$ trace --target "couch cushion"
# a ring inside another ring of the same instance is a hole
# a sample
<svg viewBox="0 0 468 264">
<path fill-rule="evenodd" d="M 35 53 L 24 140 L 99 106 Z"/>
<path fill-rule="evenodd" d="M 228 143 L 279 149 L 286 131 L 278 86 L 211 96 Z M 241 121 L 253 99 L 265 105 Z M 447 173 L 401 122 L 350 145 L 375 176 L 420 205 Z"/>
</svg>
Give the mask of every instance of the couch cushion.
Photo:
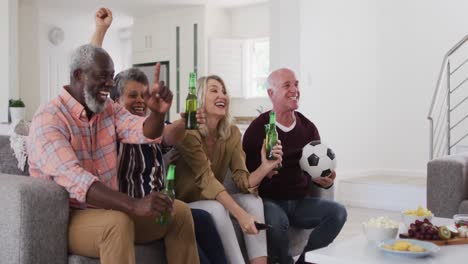
<svg viewBox="0 0 468 264">
<path fill-rule="evenodd" d="M 0 136 L 0 172 L 2 173 L 18 175 L 29 175 L 28 170 L 29 172 L 29 169 L 27 165 L 26 166 L 25 171 L 18 169 L 18 163 L 15 156 L 14 155 L 14 151 L 11 149 L 10 144 L 9 136 L 1 135 Z"/>
<path fill-rule="evenodd" d="M 454 214 L 458 213 L 460 209 L 460 203 L 466 199 L 467 180 L 466 171 L 467 173 L 468 156 L 463 154 L 461 155 L 453 155 L 437 158 L 428 162 L 427 165 L 427 207 L 433 212 L 435 216 L 441 217 L 452 218 Z"/>
<path fill-rule="evenodd" d="M 156 263 L 161 264 L 166 264 L 165 249 L 163 240 L 159 240 L 152 243 L 146 244 L 142 244 L 136 245 L 135 249 L 136 259 L 136 263 L 141 264 L 152 264 Z M 68 260 L 68 264 L 100 264 L 99 259 L 75 255 L 70 255 Z"/>
<path fill-rule="evenodd" d="M 2 211 L 0 215 L 0 263 L 16 264 L 23 263 L 35 263 L 62 264 L 66 262 L 67 256 L 67 226 L 69 213 L 68 206 L 68 195 L 65 189 L 50 181 L 28 177 L 21 177 L 13 175 L 0 173 L 0 199 L 2 202 Z"/>
<path fill-rule="evenodd" d="M 465 200 L 460 203 L 460 204 L 458 213 L 461 214 L 468 214 L 468 200 Z"/>
<path fill-rule="evenodd" d="M 99 259 L 87 257 L 76 255 L 70 255 L 68 259 L 68 264 L 100 264 L 100 263 Z"/>
</svg>

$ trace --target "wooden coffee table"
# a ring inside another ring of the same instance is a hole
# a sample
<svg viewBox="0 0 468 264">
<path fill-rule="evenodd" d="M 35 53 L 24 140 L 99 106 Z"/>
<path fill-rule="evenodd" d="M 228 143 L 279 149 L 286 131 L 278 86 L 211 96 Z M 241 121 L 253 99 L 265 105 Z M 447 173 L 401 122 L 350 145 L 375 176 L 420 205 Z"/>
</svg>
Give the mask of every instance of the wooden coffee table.
<svg viewBox="0 0 468 264">
<path fill-rule="evenodd" d="M 440 251 L 430 256 L 422 258 L 412 258 L 385 253 L 376 246 L 376 244 L 368 242 L 363 233 L 348 240 L 333 243 L 328 247 L 312 251 L 306 253 L 306 261 L 321 264 L 388 264 L 405 263 L 409 264 L 413 263 L 442 264 L 446 263 L 449 264 L 468 263 L 468 244 L 464 245 L 458 245 L 442 246 Z M 436 217 L 431 220 L 436 225 L 448 225 L 453 224 L 453 219 L 439 218 Z M 408 230 L 400 223 L 400 232 L 405 232 Z"/>
</svg>

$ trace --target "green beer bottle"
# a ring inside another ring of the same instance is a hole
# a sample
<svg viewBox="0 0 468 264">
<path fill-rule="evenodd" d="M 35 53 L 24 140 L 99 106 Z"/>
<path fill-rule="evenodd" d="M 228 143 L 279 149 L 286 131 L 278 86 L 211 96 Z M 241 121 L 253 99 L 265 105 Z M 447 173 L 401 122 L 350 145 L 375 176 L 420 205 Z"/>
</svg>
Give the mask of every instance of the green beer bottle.
<svg viewBox="0 0 468 264">
<path fill-rule="evenodd" d="M 175 165 L 171 164 L 169 166 L 166 178 L 165 188 L 160 192 L 166 195 L 173 200 L 175 199 L 174 185 L 175 171 Z M 161 214 L 161 216 L 156 219 L 156 222 L 161 225 L 165 225 L 169 223 L 170 221 L 171 216 L 169 212 L 165 212 Z"/>
<path fill-rule="evenodd" d="M 275 158 L 272 153 L 272 151 L 273 147 L 277 144 L 278 140 L 278 136 L 276 128 L 276 115 L 274 111 L 270 112 L 268 128 L 266 132 L 266 149 L 267 159 L 272 160 L 276 159 Z"/>
<path fill-rule="evenodd" d="M 198 127 L 196 116 L 198 102 L 196 92 L 196 75 L 195 71 L 190 73 L 189 82 L 189 92 L 186 99 L 186 124 L 185 128 L 188 129 L 197 129 Z"/>
</svg>

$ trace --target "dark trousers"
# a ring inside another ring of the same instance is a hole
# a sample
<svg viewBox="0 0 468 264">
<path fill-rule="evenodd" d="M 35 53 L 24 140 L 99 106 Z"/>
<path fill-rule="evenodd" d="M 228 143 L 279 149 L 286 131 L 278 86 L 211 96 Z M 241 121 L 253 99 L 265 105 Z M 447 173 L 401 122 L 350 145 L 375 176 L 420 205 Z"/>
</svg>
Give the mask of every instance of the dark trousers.
<svg viewBox="0 0 468 264">
<path fill-rule="evenodd" d="M 310 229 L 314 228 L 310 235 L 302 254 L 303 255 L 308 251 L 320 248 L 325 247 L 331 243 L 339 233 L 347 219 L 347 212 L 344 206 L 333 201 L 312 197 L 307 197 L 301 200 L 278 200 L 264 199 L 264 210 L 266 223 L 273 226 L 267 230 L 268 254 L 271 263 L 289 264 L 294 262 L 292 257 L 289 252 L 289 245 L 288 230 L 289 226 L 305 229 Z"/>
<path fill-rule="evenodd" d="M 227 262 L 221 240 L 211 216 L 208 212 L 200 209 L 191 209 L 193 218 L 196 238 L 200 260 L 200 264 L 226 264 Z"/>
</svg>

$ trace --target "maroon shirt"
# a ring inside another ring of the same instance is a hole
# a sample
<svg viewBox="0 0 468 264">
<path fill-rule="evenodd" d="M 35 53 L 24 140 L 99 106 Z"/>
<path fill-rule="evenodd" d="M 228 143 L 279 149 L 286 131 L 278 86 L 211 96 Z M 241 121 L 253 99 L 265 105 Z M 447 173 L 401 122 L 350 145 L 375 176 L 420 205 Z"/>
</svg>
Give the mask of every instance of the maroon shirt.
<svg viewBox="0 0 468 264">
<path fill-rule="evenodd" d="M 295 200 L 304 198 L 307 194 L 311 180 L 309 176 L 300 167 L 299 163 L 302 153 L 302 148 L 308 143 L 314 140 L 321 140 L 318 131 L 314 124 L 305 117 L 300 112 L 295 112 L 296 124 L 294 128 L 289 132 L 285 132 L 277 127 L 278 137 L 281 141 L 283 149 L 283 156 L 282 167 L 277 174 L 271 178 L 265 177 L 260 184 L 259 191 L 261 197 L 269 198 L 279 200 Z M 252 122 L 246 131 L 243 137 L 243 148 L 246 154 L 247 169 L 251 172 L 258 168 L 261 163 L 261 149 L 265 135 L 265 129 L 264 125 L 269 122 L 269 111 L 262 114 Z"/>
</svg>

